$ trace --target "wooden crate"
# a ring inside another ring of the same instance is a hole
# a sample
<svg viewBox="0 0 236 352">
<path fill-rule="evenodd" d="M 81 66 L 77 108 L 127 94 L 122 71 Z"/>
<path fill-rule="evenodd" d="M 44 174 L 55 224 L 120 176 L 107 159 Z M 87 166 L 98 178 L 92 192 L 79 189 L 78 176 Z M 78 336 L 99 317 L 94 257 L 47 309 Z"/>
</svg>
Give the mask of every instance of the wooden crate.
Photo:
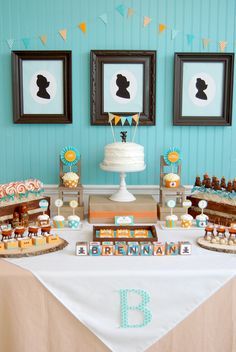
<svg viewBox="0 0 236 352">
<path fill-rule="evenodd" d="M 68 216 L 72 215 L 72 209 L 69 205 L 69 202 L 64 202 L 62 207 L 60 209 L 60 214 L 64 216 L 67 220 Z M 82 205 L 75 208 L 75 215 L 79 216 L 82 221 L 84 218 L 84 205 Z"/>
<path fill-rule="evenodd" d="M 109 196 L 105 195 L 94 195 L 89 197 L 89 201 L 88 218 L 90 223 L 96 224 L 114 224 L 114 220 L 115 216 L 134 216 L 134 223 L 157 223 L 157 217 L 156 202 L 152 196 L 146 195 L 136 195 L 136 200 L 132 202 L 116 202 L 109 199 Z"/>
<path fill-rule="evenodd" d="M 204 214 L 208 215 L 209 217 L 209 221 L 213 223 L 221 224 L 226 226 L 230 226 L 231 222 L 236 221 L 236 206 L 220 203 L 219 203 L 212 201 L 208 201 L 208 204 L 206 209 L 204 209 Z M 191 200 L 192 204 L 192 205 L 189 209 L 189 214 L 191 214 L 194 218 L 201 213 L 201 209 L 198 208 L 198 202 L 202 199 L 197 197 L 192 196 L 188 196 L 187 199 Z"/>
<path fill-rule="evenodd" d="M 39 205 L 40 200 L 44 199 L 48 201 L 49 205 L 47 210 L 48 211 L 44 212 L 50 216 L 50 197 L 40 197 L 36 199 L 26 200 L 25 199 L 21 201 L 12 203 L 13 204 L 4 205 L 3 202 L 0 206 L 0 223 L 9 222 L 13 219 L 13 214 L 15 211 L 19 212 L 20 207 L 26 205 L 28 209 L 29 218 L 29 222 L 35 222 L 38 216 L 42 214 L 43 214 L 43 212 Z"/>
</svg>

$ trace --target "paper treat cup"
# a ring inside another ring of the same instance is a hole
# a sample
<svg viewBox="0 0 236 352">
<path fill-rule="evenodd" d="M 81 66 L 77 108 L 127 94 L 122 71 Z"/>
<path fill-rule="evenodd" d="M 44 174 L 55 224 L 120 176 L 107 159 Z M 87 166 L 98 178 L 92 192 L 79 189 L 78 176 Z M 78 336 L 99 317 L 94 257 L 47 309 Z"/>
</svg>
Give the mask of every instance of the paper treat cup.
<svg viewBox="0 0 236 352">
<path fill-rule="evenodd" d="M 181 227 L 184 228 L 188 228 L 192 227 L 192 220 L 181 220 Z"/>
<path fill-rule="evenodd" d="M 165 180 L 165 187 L 170 188 L 176 188 L 180 186 L 180 180 L 172 181 Z"/>
<path fill-rule="evenodd" d="M 63 181 L 64 186 L 68 188 L 76 188 L 78 184 L 78 180 L 65 180 L 67 181 Z"/>
<path fill-rule="evenodd" d="M 79 227 L 80 223 L 80 221 L 76 220 L 69 220 L 68 223 L 69 228 L 76 229 Z"/>
<path fill-rule="evenodd" d="M 176 220 L 166 220 L 166 227 L 171 228 L 175 227 L 177 222 Z"/>
<path fill-rule="evenodd" d="M 64 228 L 65 223 L 64 219 L 62 222 L 62 220 L 58 221 L 60 220 L 53 220 L 53 224 L 55 228 Z"/>
<path fill-rule="evenodd" d="M 206 227 L 208 223 L 208 219 L 203 219 L 205 220 L 201 219 L 203 220 L 199 219 L 196 219 L 196 226 L 200 228 L 205 228 Z"/>
</svg>

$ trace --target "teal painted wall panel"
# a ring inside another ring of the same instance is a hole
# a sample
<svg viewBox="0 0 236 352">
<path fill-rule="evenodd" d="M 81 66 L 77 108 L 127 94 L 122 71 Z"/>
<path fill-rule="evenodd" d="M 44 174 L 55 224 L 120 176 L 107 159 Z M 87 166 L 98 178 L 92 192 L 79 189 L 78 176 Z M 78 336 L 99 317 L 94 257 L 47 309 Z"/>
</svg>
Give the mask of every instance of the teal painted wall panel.
<svg viewBox="0 0 236 352">
<path fill-rule="evenodd" d="M 236 86 L 234 92 L 233 127 L 186 127 L 172 126 L 173 94 L 174 52 L 195 52 L 218 51 L 218 40 L 228 40 L 227 52 L 233 52 L 235 48 L 236 16 L 236 0 L 127 0 L 122 3 L 127 7 L 133 7 L 136 13 L 130 18 L 122 17 L 115 9 L 122 1 L 114 0 L 49 0 L 11 0 L 5 1 L 1 0 L 0 25 L 0 148 L 1 152 L 0 183 L 32 177 L 40 178 L 44 183 L 58 183 L 59 152 L 67 143 L 76 146 L 82 153 L 82 183 L 87 184 L 118 184 L 118 174 L 106 173 L 99 169 L 99 163 L 103 160 L 103 146 L 112 141 L 111 127 L 90 126 L 90 89 L 89 54 L 91 49 L 146 49 L 157 50 L 157 92 L 156 96 L 157 122 L 155 127 L 139 127 L 135 142 L 143 144 L 145 148 L 147 168 L 145 172 L 128 175 L 128 184 L 159 184 L 159 156 L 167 147 L 176 146 L 181 147 L 183 158 L 183 183 L 192 184 L 196 174 L 202 174 L 207 171 L 211 174 L 232 178 L 236 176 L 236 145 L 235 102 Z M 10 38 L 15 38 L 13 50 L 24 50 L 23 38 L 30 38 L 28 50 L 72 50 L 73 58 L 73 125 L 13 125 L 12 118 L 11 53 L 5 40 Z M 85 35 L 75 26 L 85 20 L 87 24 L 87 32 Z M 57 31 L 65 27 L 68 31 L 66 42 L 62 40 Z M 142 19 L 144 15 L 152 17 L 150 25 L 144 28 Z M 158 34 L 158 23 L 166 23 L 167 29 L 163 34 Z M 211 39 L 208 49 L 204 49 L 200 40 L 204 37 Z M 107 26 L 99 19 L 99 15 L 107 12 L 108 18 Z M 38 38 L 41 34 L 46 34 L 48 39 L 45 47 Z M 179 34 L 171 41 L 171 28 L 179 29 Z M 186 38 L 187 33 L 196 35 L 190 46 Z M 116 135 L 120 132 L 120 127 L 116 127 Z M 128 133 L 134 132 L 130 128 Z"/>
</svg>

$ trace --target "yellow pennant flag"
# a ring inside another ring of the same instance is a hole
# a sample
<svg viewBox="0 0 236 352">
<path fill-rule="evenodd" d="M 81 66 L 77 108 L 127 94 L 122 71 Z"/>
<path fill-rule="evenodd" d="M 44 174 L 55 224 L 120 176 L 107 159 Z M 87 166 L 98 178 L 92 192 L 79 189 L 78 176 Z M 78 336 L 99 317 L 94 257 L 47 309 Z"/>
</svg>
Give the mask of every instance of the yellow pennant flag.
<svg viewBox="0 0 236 352">
<path fill-rule="evenodd" d="M 144 16 L 143 25 L 145 27 L 151 22 L 151 18 L 147 16 Z"/>
<path fill-rule="evenodd" d="M 133 114 L 133 119 L 136 123 L 137 125 L 139 121 L 139 114 L 135 114 L 134 116 Z"/>
<path fill-rule="evenodd" d="M 116 115 L 115 116 L 115 124 L 116 126 L 119 122 L 121 118 L 120 116 Z"/>
<path fill-rule="evenodd" d="M 78 28 L 84 33 L 86 33 L 86 22 L 81 22 L 83 23 L 78 24 Z"/>
<path fill-rule="evenodd" d="M 67 29 L 61 29 L 63 30 L 59 30 L 59 34 L 60 34 L 64 41 L 66 41 L 67 35 Z"/>
<path fill-rule="evenodd" d="M 161 33 L 166 29 L 166 25 L 162 23 L 160 24 L 159 25 L 159 32 Z"/>
<path fill-rule="evenodd" d="M 47 41 L 47 36 L 46 35 L 42 35 L 41 34 L 40 39 L 43 45 L 45 45 Z"/>
<path fill-rule="evenodd" d="M 127 17 L 130 17 L 134 15 L 134 9 L 132 8 L 128 8 L 127 15 Z"/>
<path fill-rule="evenodd" d="M 207 48 L 209 44 L 210 40 L 209 38 L 202 38 L 202 40 L 203 48 Z"/>
<path fill-rule="evenodd" d="M 225 41 L 219 41 L 219 47 L 221 52 L 225 52 L 224 51 L 227 45 L 227 42 Z"/>
</svg>

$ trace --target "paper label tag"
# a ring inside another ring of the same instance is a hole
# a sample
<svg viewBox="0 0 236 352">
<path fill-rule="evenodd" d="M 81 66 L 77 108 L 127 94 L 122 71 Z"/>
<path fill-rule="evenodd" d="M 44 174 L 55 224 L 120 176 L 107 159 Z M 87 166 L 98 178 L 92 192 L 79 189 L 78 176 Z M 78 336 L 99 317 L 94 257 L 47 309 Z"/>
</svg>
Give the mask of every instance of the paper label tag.
<svg viewBox="0 0 236 352">
<path fill-rule="evenodd" d="M 75 200 L 71 200 L 69 203 L 69 204 L 71 208 L 75 208 L 78 207 L 78 202 Z"/>
<path fill-rule="evenodd" d="M 208 203 L 207 202 L 206 200 L 202 200 L 198 202 L 198 207 L 201 209 L 205 209 L 206 208 Z"/>
<path fill-rule="evenodd" d="M 60 207 L 62 207 L 63 203 L 64 202 L 60 199 L 56 199 L 54 205 L 55 203 L 55 206 L 59 208 Z"/>
<path fill-rule="evenodd" d="M 48 201 L 43 199 L 43 201 L 42 199 L 39 203 L 39 207 L 42 209 L 47 209 L 49 204 Z"/>
<path fill-rule="evenodd" d="M 132 216 L 115 216 L 115 225 L 120 226 L 124 226 L 133 225 L 134 223 L 134 217 Z"/>
<path fill-rule="evenodd" d="M 186 200 L 185 202 L 184 200 L 182 204 L 184 208 L 188 208 L 191 207 L 192 203 L 190 200 Z"/>
<path fill-rule="evenodd" d="M 176 205 L 176 204 L 175 200 L 168 200 L 167 202 L 167 206 L 170 208 L 174 208 Z"/>
</svg>

